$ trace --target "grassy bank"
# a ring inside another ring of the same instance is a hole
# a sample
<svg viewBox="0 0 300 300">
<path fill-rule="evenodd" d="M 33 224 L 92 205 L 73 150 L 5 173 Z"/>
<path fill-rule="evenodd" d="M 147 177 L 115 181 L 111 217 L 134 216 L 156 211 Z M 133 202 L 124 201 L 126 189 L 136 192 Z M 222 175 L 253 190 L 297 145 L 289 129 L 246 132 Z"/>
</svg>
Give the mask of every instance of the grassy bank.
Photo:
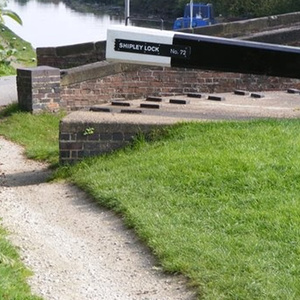
<svg viewBox="0 0 300 300">
<path fill-rule="evenodd" d="M 12 62 L 9 64 L 1 62 L 1 54 L 0 57 L 0 76 L 12 75 L 16 74 L 16 67 L 31 67 L 36 65 L 36 53 L 31 44 L 25 41 L 18 36 L 3 24 L 0 24 L 0 50 L 2 46 L 5 49 L 14 49 L 16 50 L 12 56 L 8 59 Z"/>
<path fill-rule="evenodd" d="M 134 227 L 139 235 L 151 248 L 166 271 L 183 273 L 198 290 L 200 299 L 300 299 L 299 271 L 300 267 L 299 251 L 300 239 L 300 199 L 299 120 L 265 120 L 261 121 L 179 124 L 168 131 L 157 135 L 156 141 L 146 142 L 140 139 L 130 148 L 113 154 L 87 160 L 75 166 L 59 168 L 56 177 L 62 177 L 75 183 L 92 195 L 101 205 L 111 208 L 123 215 L 128 225 Z M 30 136 L 29 140 L 40 141 L 30 147 L 40 148 L 42 144 L 53 143 L 53 136 L 57 134 L 58 118 L 52 116 L 54 121 L 42 129 L 44 134 L 36 136 L 37 128 L 44 126 L 46 116 L 35 116 L 19 113 L 13 115 L 0 124 L 0 133 L 17 141 L 23 136 Z M 57 161 L 57 149 L 50 148 L 48 160 Z M 26 146 L 31 142 L 25 140 L 20 141 Z"/>
</svg>

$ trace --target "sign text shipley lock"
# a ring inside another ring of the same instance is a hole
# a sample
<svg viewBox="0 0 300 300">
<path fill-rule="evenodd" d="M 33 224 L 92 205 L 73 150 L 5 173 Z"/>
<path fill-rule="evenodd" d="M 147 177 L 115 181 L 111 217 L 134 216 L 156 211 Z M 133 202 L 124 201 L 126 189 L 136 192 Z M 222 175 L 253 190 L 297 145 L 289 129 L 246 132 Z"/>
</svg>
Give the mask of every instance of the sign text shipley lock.
<svg viewBox="0 0 300 300">
<path fill-rule="evenodd" d="M 115 39 L 115 46 L 114 50 L 117 51 L 136 53 L 142 54 L 153 55 L 172 57 L 187 59 L 190 57 L 191 49 L 189 46 L 176 45 L 172 45 L 156 43 L 144 42 L 119 39 Z"/>
</svg>

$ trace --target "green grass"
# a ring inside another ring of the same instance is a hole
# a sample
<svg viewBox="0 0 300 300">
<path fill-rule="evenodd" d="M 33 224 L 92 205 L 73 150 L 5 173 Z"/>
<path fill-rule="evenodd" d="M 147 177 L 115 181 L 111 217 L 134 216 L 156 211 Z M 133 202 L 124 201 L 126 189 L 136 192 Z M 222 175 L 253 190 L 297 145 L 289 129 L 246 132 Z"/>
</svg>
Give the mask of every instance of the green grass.
<svg viewBox="0 0 300 300">
<path fill-rule="evenodd" d="M 74 182 L 87 191 L 103 205 L 114 209 L 124 215 L 128 224 L 133 227 L 158 257 L 165 270 L 184 273 L 198 289 L 199 293 L 205 299 L 300 299 L 300 246 L 300 153 L 299 121 L 259 121 L 255 122 L 202 123 L 176 126 L 170 133 L 169 137 L 153 143 L 140 145 L 137 150 L 122 151 L 108 156 L 91 159 L 71 168 L 69 175 Z"/>
<path fill-rule="evenodd" d="M 41 300 L 42 298 L 31 295 L 30 287 L 26 283 L 26 278 L 32 273 L 21 264 L 19 256 L 17 252 L 8 242 L 6 238 L 6 234 L 3 229 L 0 228 L 0 292 L 0 299 L 7 300 Z"/>
<path fill-rule="evenodd" d="M 63 114 L 50 114 L 46 113 L 38 115 L 34 115 L 19 111 L 17 105 L 14 104 L 9 106 L 0 112 L 0 134 L 26 147 L 26 154 L 29 158 L 46 161 L 55 166 L 58 162 L 58 143 L 59 121 Z"/>
<path fill-rule="evenodd" d="M 300 158 L 300 120 L 262 120 L 239 122 L 216 122 L 179 124 L 160 134 L 156 132 L 156 140 L 147 143 L 141 139 L 137 140 L 133 147 L 97 158 L 89 159 L 68 168 L 62 167 L 57 170 L 56 176 L 66 178 L 80 186 L 90 194 L 102 205 L 113 209 L 122 215 L 126 223 L 135 229 L 140 237 L 148 244 L 166 271 L 186 275 L 199 294 L 199 299 L 300 299 Z M 31 140 L 38 140 L 46 145 L 49 133 L 53 144 L 53 136 L 57 133 L 58 117 L 52 116 L 55 120 L 44 129 L 36 130 L 45 123 L 46 117 L 14 113 L 4 122 L 0 122 L 0 133 L 17 141 L 25 135 L 31 135 L 30 139 L 18 141 L 25 145 L 31 144 Z M 52 148 L 45 157 L 51 161 L 57 161 L 58 152 Z"/>
</svg>

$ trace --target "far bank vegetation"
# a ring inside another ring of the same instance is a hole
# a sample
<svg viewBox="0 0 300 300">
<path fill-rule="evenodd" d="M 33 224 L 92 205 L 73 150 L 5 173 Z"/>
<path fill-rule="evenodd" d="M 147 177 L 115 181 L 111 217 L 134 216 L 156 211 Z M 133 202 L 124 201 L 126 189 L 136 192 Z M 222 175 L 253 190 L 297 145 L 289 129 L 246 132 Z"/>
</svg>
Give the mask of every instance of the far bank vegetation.
<svg viewBox="0 0 300 300">
<path fill-rule="evenodd" d="M 221 15 L 226 18 L 251 18 L 277 14 L 281 14 L 291 12 L 300 11 L 300 0 L 284 0 L 286 1 L 278 0 L 255 0 L 257 1 L 247 0 L 242 1 L 238 0 L 212 0 L 208 1 L 214 5 L 216 16 Z M 172 19 L 182 15 L 183 7 L 190 0 L 177 0 L 173 1 L 161 0 L 130 0 L 131 10 L 132 14 L 141 14 L 151 16 L 158 16 L 167 19 Z M 124 7 L 124 0 L 63 0 L 66 2 L 72 3 L 79 2 L 83 2 L 87 4 L 93 4 Z"/>
</svg>

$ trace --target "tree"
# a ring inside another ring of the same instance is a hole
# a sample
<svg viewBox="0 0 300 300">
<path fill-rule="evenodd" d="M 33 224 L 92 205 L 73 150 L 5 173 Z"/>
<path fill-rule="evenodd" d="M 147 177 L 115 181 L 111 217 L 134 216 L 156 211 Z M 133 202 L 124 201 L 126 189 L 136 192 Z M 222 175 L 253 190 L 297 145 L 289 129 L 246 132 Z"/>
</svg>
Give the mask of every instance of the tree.
<svg viewBox="0 0 300 300">
<path fill-rule="evenodd" d="M 14 12 L 10 10 L 6 9 L 7 4 L 7 0 L 0 0 L 0 24 L 2 23 L 3 25 L 4 21 L 4 16 L 7 16 L 14 20 L 21 25 L 22 25 L 22 21 L 20 17 Z"/>
<path fill-rule="evenodd" d="M 245 1 L 237 0 L 210 0 L 214 5 L 216 13 L 228 17 L 259 17 L 271 15 L 275 14 L 279 14 L 291 12 L 298 11 L 300 10 L 300 1 L 298 0 L 244 0 Z"/>
</svg>

